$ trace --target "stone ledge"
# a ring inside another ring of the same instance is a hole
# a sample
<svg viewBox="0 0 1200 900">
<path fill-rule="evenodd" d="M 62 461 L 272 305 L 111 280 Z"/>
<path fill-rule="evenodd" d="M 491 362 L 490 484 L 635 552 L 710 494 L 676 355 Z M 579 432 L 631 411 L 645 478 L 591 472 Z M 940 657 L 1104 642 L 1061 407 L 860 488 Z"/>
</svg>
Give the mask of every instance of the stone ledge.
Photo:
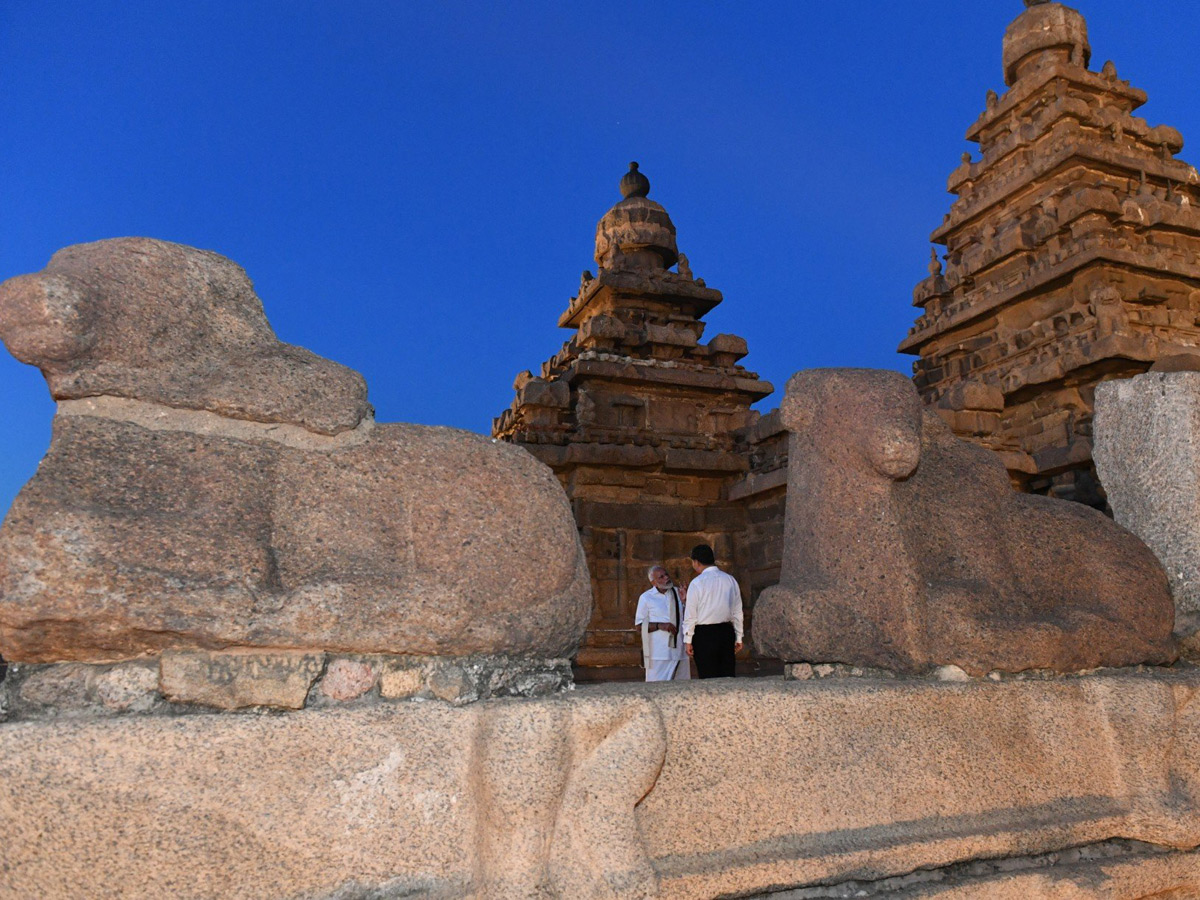
<svg viewBox="0 0 1200 900">
<path fill-rule="evenodd" d="M 787 469 L 785 465 L 766 473 L 749 473 L 730 487 L 728 496 L 730 501 L 742 500 L 777 488 L 786 487 L 787 483 Z"/>
<path fill-rule="evenodd" d="M 225 651 L 168 651 L 160 657 L 112 664 L 61 663 L 51 664 L 11 664 L 0 687 L 0 721 L 55 718 L 92 718 L 134 714 L 174 715 L 217 710 L 263 709 L 292 710 L 404 700 L 441 700 L 458 706 L 496 697 L 538 697 L 570 689 L 574 682 L 569 659 L 531 660 L 495 656 L 449 657 L 415 657 L 276 651 L 229 650 Z"/>
<path fill-rule="evenodd" d="M 1171 672 L 951 684 L 862 678 L 801 682 L 772 679 L 602 686 L 546 698 L 489 701 L 458 707 L 440 703 L 345 705 L 273 715 L 138 716 L 11 722 L 0 725 L 0 830 L 5 836 L 0 896 L 309 897 L 388 895 L 507 897 L 663 897 L 698 900 L 900 879 L 925 869 L 947 875 L 936 886 L 900 882 L 895 897 L 1006 900 L 1043 896 L 1129 900 L 1163 890 L 1194 889 L 1200 818 L 1200 674 Z M 1087 859 L 1081 848 L 1100 848 L 1126 841 L 1121 857 Z M 1030 858 L 1057 854 L 1057 868 L 1031 869 Z M 1075 893 L 1048 893 L 1072 885 L 1072 873 L 1090 876 Z"/>
</svg>

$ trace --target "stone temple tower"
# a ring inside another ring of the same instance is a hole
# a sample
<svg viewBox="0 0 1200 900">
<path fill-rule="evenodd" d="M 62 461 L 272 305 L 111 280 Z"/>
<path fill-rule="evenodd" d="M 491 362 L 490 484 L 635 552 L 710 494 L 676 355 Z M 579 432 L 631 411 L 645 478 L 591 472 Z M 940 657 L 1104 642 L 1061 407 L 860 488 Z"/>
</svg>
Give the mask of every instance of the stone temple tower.
<svg viewBox="0 0 1200 900">
<path fill-rule="evenodd" d="M 517 376 L 515 401 L 493 422 L 494 437 L 520 444 L 555 471 L 571 499 L 591 572 L 595 605 L 589 633 L 579 657 L 580 666 L 632 666 L 640 663 L 640 641 L 632 626 L 638 596 L 649 586 L 644 573 L 650 565 L 664 561 L 674 575 L 691 574 L 685 563 L 692 546 L 703 541 L 713 545 L 720 562 L 730 563 L 736 555 L 736 538 L 746 525 L 746 505 L 729 499 L 729 488 L 749 470 L 744 435 L 759 417 L 750 404 L 771 393 L 773 387 L 737 363 L 748 352 L 744 338 L 721 334 L 702 344 L 703 316 L 723 300 L 721 293 L 693 276 L 686 257 L 678 252 L 675 227 L 665 209 L 648 197 L 650 182 L 634 162 L 619 184 L 623 198 L 598 222 L 595 245 L 596 276 L 584 271 L 579 289 L 557 323 L 576 332 L 536 375 L 526 371 Z"/>
<path fill-rule="evenodd" d="M 1004 95 L 988 91 L 986 109 L 965 136 L 980 145 L 981 159 L 966 154 L 947 184 L 957 199 L 931 240 L 946 247 L 945 271 L 935 251 L 928 277 L 915 287 L 913 303 L 922 311 L 899 350 L 918 355 L 913 374 L 919 390 L 961 436 L 999 451 L 1018 487 L 1100 505 L 1104 501 L 1091 464 L 1092 395 L 1097 382 L 1142 373 L 1158 360 L 1196 352 L 1200 344 L 1200 210 L 1196 210 L 1198 171 L 1176 157 L 1184 142 L 1175 128 L 1151 125 L 1132 114 L 1148 97 L 1119 77 L 1112 61 L 1096 72 L 1088 69 L 1091 52 L 1084 17 L 1061 3 L 1026 0 L 1027 9 L 1007 28 L 1003 43 Z"/>
</svg>

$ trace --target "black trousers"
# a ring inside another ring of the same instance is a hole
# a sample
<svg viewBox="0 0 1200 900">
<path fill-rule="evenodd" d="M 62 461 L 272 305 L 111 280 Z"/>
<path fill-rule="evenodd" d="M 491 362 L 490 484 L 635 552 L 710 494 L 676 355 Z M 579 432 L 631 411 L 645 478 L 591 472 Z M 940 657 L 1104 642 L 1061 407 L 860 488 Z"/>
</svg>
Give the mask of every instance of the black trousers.
<svg viewBox="0 0 1200 900">
<path fill-rule="evenodd" d="M 695 662 L 699 678 L 735 677 L 735 648 L 736 634 L 731 621 L 712 625 L 697 625 L 694 630 L 692 643 Z"/>
</svg>

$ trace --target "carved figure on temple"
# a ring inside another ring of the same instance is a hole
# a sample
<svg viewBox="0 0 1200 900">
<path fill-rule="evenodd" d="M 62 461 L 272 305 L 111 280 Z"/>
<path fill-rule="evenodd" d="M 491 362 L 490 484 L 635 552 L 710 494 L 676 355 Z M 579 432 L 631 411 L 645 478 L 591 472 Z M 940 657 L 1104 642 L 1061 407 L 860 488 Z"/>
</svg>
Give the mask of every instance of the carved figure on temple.
<svg viewBox="0 0 1200 900">
<path fill-rule="evenodd" d="M 1105 337 L 1115 334 L 1126 333 L 1129 319 L 1120 291 L 1110 285 L 1094 285 L 1089 294 L 1089 304 L 1097 323 L 1096 332 L 1098 337 Z"/>
<path fill-rule="evenodd" d="M 689 262 L 685 254 L 679 252 L 678 259 L 678 264 L 677 269 L 680 276 L 691 280 L 693 276 Z"/>
<path fill-rule="evenodd" d="M 837 662 L 915 672 L 950 663 L 978 676 L 993 670 L 1051 669 L 1062 672 L 1174 660 L 1172 604 L 1162 568 L 1143 543 L 1096 511 L 1078 504 L 1013 493 L 1001 463 L 992 453 L 956 438 L 939 417 L 923 407 L 912 383 L 897 372 L 829 368 L 802 372 L 790 379 L 781 412 L 791 435 L 782 582 L 762 593 L 755 607 L 754 634 L 757 651 L 790 661 Z"/>
<path fill-rule="evenodd" d="M 8 661 L 113 660 L 183 648 L 255 647 L 460 656 L 483 652 L 545 658 L 569 657 L 582 635 L 591 607 L 587 570 L 569 505 L 552 473 L 522 450 L 454 429 L 375 423 L 358 373 L 276 339 L 244 270 L 218 254 L 136 237 L 75 246 L 56 253 L 45 270 L 0 284 L 0 337 L 18 359 L 41 367 L 58 407 L 50 450 L 0 528 L 0 651 Z"/>
<path fill-rule="evenodd" d="M 499 898 L 551 897 L 556 898 L 602 897 L 618 900 L 643 900 L 658 895 L 658 881 L 635 817 L 635 806 L 654 787 L 665 758 L 667 738 L 660 712 L 641 697 L 608 697 L 597 703 L 581 701 L 542 706 L 494 705 L 480 712 L 473 776 L 480 789 L 480 845 L 474 849 L 482 876 L 477 897 Z"/>
</svg>

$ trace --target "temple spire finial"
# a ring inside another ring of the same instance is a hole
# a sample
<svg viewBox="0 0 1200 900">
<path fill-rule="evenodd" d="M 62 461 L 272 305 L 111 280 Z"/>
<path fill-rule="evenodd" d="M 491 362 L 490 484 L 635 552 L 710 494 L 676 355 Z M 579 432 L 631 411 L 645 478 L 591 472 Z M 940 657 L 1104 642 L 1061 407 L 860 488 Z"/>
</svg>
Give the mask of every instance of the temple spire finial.
<svg viewBox="0 0 1200 900">
<path fill-rule="evenodd" d="M 943 274 L 942 265 L 936 247 L 931 247 L 931 257 L 928 266 L 928 270 L 931 276 L 935 278 Z"/>
<path fill-rule="evenodd" d="M 1078 11 L 1061 3 L 1048 0 L 1025 0 L 1023 11 L 1009 26 L 1004 35 L 1002 55 L 1006 85 L 1011 87 L 1020 78 L 1034 72 L 1040 72 L 1055 65 L 1067 65 L 1086 68 L 1090 57 L 1086 20 Z"/>
<path fill-rule="evenodd" d="M 650 188 L 649 179 L 639 171 L 639 164 L 635 161 L 630 163 L 630 169 L 622 178 L 619 185 L 622 197 L 626 199 L 634 196 L 643 197 L 648 196 Z"/>
</svg>

